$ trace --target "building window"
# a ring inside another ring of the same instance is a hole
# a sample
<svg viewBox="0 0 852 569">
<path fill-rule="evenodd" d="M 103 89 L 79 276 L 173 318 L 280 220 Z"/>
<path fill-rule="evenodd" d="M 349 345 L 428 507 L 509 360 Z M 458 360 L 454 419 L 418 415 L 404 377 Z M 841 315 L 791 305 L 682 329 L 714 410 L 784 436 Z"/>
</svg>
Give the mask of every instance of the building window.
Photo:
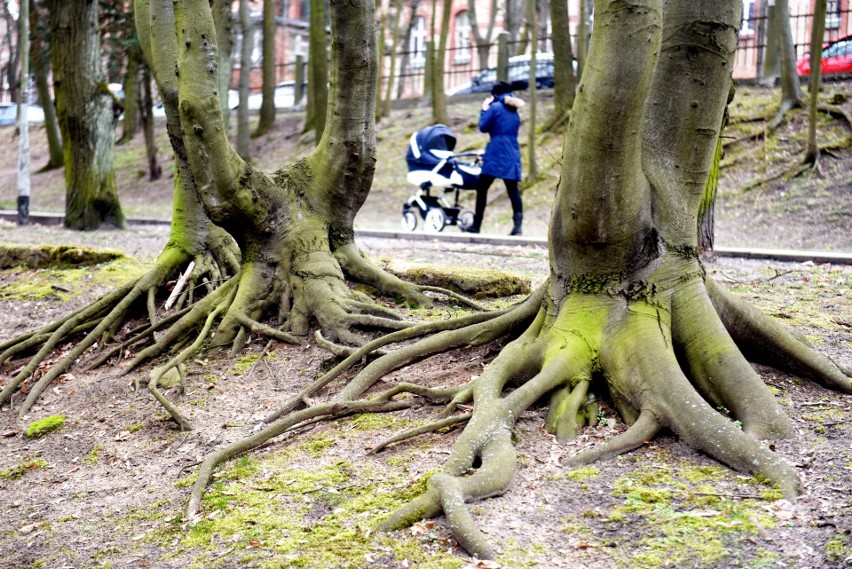
<svg viewBox="0 0 852 569">
<path fill-rule="evenodd" d="M 453 63 L 458 64 L 468 63 L 471 58 L 471 28 L 467 11 L 463 11 L 456 15 L 455 22 L 455 30 L 453 58 L 452 59 Z"/>
<path fill-rule="evenodd" d="M 840 27 L 841 20 L 840 15 L 840 0 L 827 0 L 826 10 L 826 29 L 832 30 Z"/>
<path fill-rule="evenodd" d="M 425 64 L 427 31 L 426 30 L 426 19 L 422 16 L 417 16 L 415 22 L 412 32 L 411 38 L 410 49 L 411 54 L 410 63 L 410 67 L 423 67 Z"/>
<path fill-rule="evenodd" d="M 740 33 L 743 34 L 753 34 L 756 27 L 756 4 L 755 0 L 743 0 L 743 12 L 742 23 Z"/>
</svg>

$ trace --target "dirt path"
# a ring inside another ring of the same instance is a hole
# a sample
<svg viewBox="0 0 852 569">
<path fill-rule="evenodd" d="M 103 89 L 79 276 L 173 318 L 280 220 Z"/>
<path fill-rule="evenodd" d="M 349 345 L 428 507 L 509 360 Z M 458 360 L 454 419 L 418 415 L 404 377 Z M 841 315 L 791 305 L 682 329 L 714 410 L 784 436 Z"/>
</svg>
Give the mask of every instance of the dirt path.
<svg viewBox="0 0 852 569">
<path fill-rule="evenodd" d="M 222 468 L 204 504 L 204 517 L 191 525 L 180 518 L 194 466 L 210 451 L 245 434 L 286 396 L 329 365 L 329 355 L 308 342 L 301 346 L 274 345 L 261 357 L 265 342 L 255 341 L 236 360 L 216 353 L 198 355 L 189 366 L 186 394 L 169 393 L 197 428 L 181 434 L 145 390 L 133 391 L 133 381 L 147 372 L 122 377 L 115 367 L 89 372 L 78 366 L 50 387 L 28 418 L 20 420 L 6 407 L 0 411 L 0 568 L 51 567 L 479 567 L 456 547 L 441 518 L 389 536 L 371 531 L 374 520 L 417 489 L 425 474 L 440 466 L 459 431 L 421 437 L 372 456 L 365 452 L 386 437 L 438 415 L 438 409 L 416 408 L 397 415 L 355 417 L 309 428 Z M 734 473 L 665 435 L 633 454 L 586 469 L 566 471 L 558 460 L 624 429 L 610 408 L 604 407 L 597 426 L 587 429 L 578 441 L 562 446 L 542 431 L 544 407 L 535 408 L 520 418 L 516 431 L 519 468 L 512 488 L 504 495 L 474 505 L 471 512 L 498 548 L 501 567 L 782 567 L 852 567 L 852 450 L 852 396 L 840 396 L 768 368 L 758 368 L 794 421 L 796 436 L 776 444 L 774 449 L 799 470 L 808 492 L 794 504 L 776 500 L 777 492 L 746 475 Z M 852 368 L 852 267 L 724 259 L 707 266 L 717 279 L 810 337 L 821 351 Z M 103 267 L 76 273 L 14 269 L 0 273 L 0 338 L 4 339 L 45 322 L 115 285 L 115 278 Z M 541 283 L 547 272 L 547 252 L 542 249 L 363 239 L 361 245 L 370 256 L 512 269 Z M 1 225 L 2 239 L 118 247 L 149 263 L 160 250 L 166 234 L 162 228 L 85 234 Z M 388 377 L 388 383 L 410 378 L 434 387 L 469 380 L 497 353 L 494 345 L 429 359 Z M 31 421 L 55 414 L 66 415 L 63 428 L 43 438 L 27 438 L 22 432 Z"/>
</svg>

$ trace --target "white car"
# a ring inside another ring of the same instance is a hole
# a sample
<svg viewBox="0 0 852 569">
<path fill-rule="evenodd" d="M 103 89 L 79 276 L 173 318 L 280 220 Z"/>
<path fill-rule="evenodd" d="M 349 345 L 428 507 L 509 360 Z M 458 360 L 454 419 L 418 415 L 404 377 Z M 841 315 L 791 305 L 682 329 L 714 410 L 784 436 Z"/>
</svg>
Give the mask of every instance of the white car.
<svg viewBox="0 0 852 569">
<path fill-rule="evenodd" d="M 0 126 L 16 125 L 17 103 L 0 103 Z M 35 105 L 29 105 L 27 115 L 28 124 L 39 124 L 43 123 L 45 118 L 42 107 Z"/>
</svg>

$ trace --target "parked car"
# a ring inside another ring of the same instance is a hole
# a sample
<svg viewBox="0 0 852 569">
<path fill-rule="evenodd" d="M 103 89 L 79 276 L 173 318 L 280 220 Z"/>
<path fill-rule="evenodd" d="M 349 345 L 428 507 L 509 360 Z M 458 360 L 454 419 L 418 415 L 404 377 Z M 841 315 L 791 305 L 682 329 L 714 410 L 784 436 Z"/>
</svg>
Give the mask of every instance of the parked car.
<svg viewBox="0 0 852 569">
<path fill-rule="evenodd" d="M 17 103 L 0 103 L 0 126 L 16 125 L 17 109 Z M 27 119 L 30 124 L 39 124 L 44 122 L 44 112 L 41 106 L 34 105 L 28 105 Z"/>
<path fill-rule="evenodd" d="M 490 92 L 492 87 L 497 81 L 497 70 L 494 66 L 472 77 L 471 82 L 445 91 L 448 96 L 472 93 Z M 514 90 L 525 90 L 529 88 L 530 65 L 530 55 L 521 55 L 509 58 L 508 82 L 512 84 Z M 552 53 L 537 53 L 536 87 L 541 88 L 554 88 L 554 66 Z"/>
<path fill-rule="evenodd" d="M 842 73 L 852 73 L 852 36 L 848 36 L 825 45 L 822 51 L 821 62 L 821 74 Z M 810 54 L 807 54 L 797 60 L 797 73 L 801 76 L 807 76 L 810 72 Z"/>
</svg>

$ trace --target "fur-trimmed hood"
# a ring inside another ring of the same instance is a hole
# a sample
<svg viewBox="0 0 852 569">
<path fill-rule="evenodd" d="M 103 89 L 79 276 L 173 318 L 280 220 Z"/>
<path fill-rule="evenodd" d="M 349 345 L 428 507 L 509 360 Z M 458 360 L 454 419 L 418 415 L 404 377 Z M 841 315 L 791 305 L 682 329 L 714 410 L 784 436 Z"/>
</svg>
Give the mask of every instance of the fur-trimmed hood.
<svg viewBox="0 0 852 569">
<path fill-rule="evenodd" d="M 517 97 L 512 96 L 507 94 L 499 98 L 503 103 L 503 104 L 516 110 L 519 110 L 525 106 L 525 101 Z"/>
</svg>

